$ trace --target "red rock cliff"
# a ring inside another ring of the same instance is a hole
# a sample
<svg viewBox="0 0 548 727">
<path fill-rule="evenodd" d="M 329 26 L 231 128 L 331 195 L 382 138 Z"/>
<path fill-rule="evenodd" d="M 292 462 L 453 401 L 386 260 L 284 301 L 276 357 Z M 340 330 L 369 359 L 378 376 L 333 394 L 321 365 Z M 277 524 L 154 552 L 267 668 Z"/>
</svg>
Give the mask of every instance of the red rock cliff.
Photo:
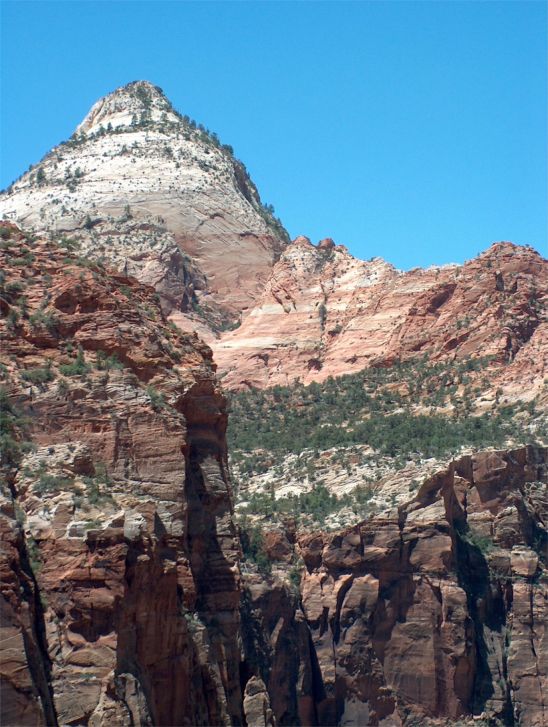
<svg viewBox="0 0 548 727">
<path fill-rule="evenodd" d="M 463 457 L 424 482 L 413 499 L 399 510 L 398 519 L 374 518 L 340 532 L 299 534 L 295 548 L 304 562 L 299 596 L 275 581 L 267 582 L 256 575 L 245 575 L 248 619 L 244 620 L 244 637 L 270 692 L 271 703 L 280 724 L 325 725 L 427 725 L 483 723 L 542 727 L 548 720 L 544 697 L 547 686 L 546 641 L 547 599 L 546 540 L 548 449 L 539 447 L 526 447 L 508 452 L 486 452 Z"/>
<path fill-rule="evenodd" d="M 153 292 L 132 279 L 116 275 L 43 241 L 29 242 L 17 229 L 4 226 L 2 256 L 2 368 L 4 481 L 1 506 L 3 631 L 2 724 L 181 725 L 238 723 L 241 719 L 238 542 L 232 521 L 225 448 L 226 405 L 215 383 L 210 351 L 196 337 L 168 328 Z"/>
<path fill-rule="evenodd" d="M 548 290 L 548 265 L 534 249 L 498 242 L 476 258 L 464 264 L 400 272 L 378 257 L 367 262 L 353 258 L 343 246 L 334 246 L 324 240 L 317 248 L 302 236 L 287 247 L 273 268 L 261 300 L 243 316 L 242 325 L 211 344 L 226 388 L 284 386 L 299 378 L 304 384 L 362 370 L 369 366 L 388 366 L 396 359 L 405 360 L 427 356 L 430 361 L 449 361 L 475 356 L 491 355 L 500 365 L 500 374 L 489 381 L 492 389 L 502 388 L 506 396 L 513 398 L 532 396 L 542 391 L 547 365 L 547 325 L 545 313 Z"/>
<path fill-rule="evenodd" d="M 215 382 L 210 350 L 196 338 L 167 325 L 152 289 L 4 224 L 0 225 L 2 378 L 2 488 L 0 501 L 2 640 L 2 723 L 6 725 L 263 725 L 417 725 L 482 719 L 539 727 L 546 724 L 546 491 L 548 452 L 539 446 L 465 456 L 425 481 L 395 517 L 373 517 L 341 532 L 291 532 L 266 538 L 269 555 L 287 566 L 292 556 L 303 560 L 300 590 L 256 573 L 239 574 L 240 547 L 232 516 L 225 441 L 226 404 Z"/>
</svg>

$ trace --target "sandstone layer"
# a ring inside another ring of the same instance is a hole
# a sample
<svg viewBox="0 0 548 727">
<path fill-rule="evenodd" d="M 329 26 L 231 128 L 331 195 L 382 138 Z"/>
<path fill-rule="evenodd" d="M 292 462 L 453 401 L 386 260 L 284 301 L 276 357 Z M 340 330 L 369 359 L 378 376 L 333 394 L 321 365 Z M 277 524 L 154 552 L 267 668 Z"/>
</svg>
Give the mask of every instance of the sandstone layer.
<svg viewBox="0 0 548 727">
<path fill-rule="evenodd" d="M 225 388 L 284 386 L 299 378 L 302 382 L 323 381 L 328 377 L 355 372 L 370 366 L 388 366 L 396 360 L 427 357 L 429 361 L 451 361 L 472 356 L 490 356 L 501 365 L 501 376 L 491 376 L 491 389 L 501 388 L 510 399 L 535 396 L 542 390 L 547 368 L 547 331 L 548 265 L 534 249 L 499 242 L 466 264 L 400 272 L 378 257 L 366 263 L 351 256 L 345 248 L 325 239 L 317 247 L 301 236 L 288 246 L 274 267 L 260 302 L 243 317 L 242 325 L 211 343 Z"/>
<path fill-rule="evenodd" d="M 454 461 L 447 468 L 425 479 L 415 496 L 390 517 L 375 517 L 339 532 L 279 533 L 265 545 L 281 573 L 287 568 L 288 546 L 303 563 L 299 593 L 274 579 L 268 584 L 256 575 L 246 574 L 247 612 L 244 635 L 270 693 L 270 702 L 280 725 L 374 725 L 521 724 L 540 727 L 548 722 L 544 696 L 547 688 L 547 602 L 546 539 L 548 450 L 541 447 L 525 447 L 507 452 L 483 452 Z"/>
<path fill-rule="evenodd" d="M 242 163 L 234 158 L 231 147 L 221 145 L 216 136 L 174 110 L 162 90 L 143 80 L 122 87 L 97 102 L 69 140 L 54 148 L 0 196 L 0 215 L 34 231 L 78 239 L 82 254 L 92 259 L 102 259 L 117 269 L 155 287 L 161 295 L 165 312 L 172 311 L 179 326 L 211 335 L 211 329 L 231 321 L 252 304 L 262 290 L 273 263 L 286 242 L 287 235 L 268 207 L 264 207 Z"/>
<path fill-rule="evenodd" d="M 373 366 L 387 366 L 396 359 L 423 358 L 439 361 L 490 355 L 501 364 L 512 363 L 492 379 L 491 394 L 499 389 L 511 400 L 538 396 L 546 373 L 548 331 L 546 322 L 547 262 L 533 249 L 499 242 L 468 263 L 401 272 L 380 258 L 359 261 L 327 237 L 316 246 L 302 236 L 289 245 L 286 231 L 260 199 L 257 189 L 229 146 L 221 145 L 216 135 L 175 111 L 160 89 L 143 80 L 122 87 L 97 102 L 69 140 L 56 147 L 0 196 L 0 216 L 60 240 L 69 240 L 82 257 L 102 261 L 158 290 L 164 311 L 184 331 L 195 331 L 212 346 L 225 388 L 264 387 L 300 380 L 312 382 Z"/>
<path fill-rule="evenodd" d="M 153 289 L 68 252 L 55 243 L 25 235 L 12 225 L 0 226 L 2 274 L 0 284 L 2 487 L 0 500 L 2 640 L 2 724 L 9 725 L 262 725 L 430 725 L 481 719 L 538 727 L 546 723 L 546 491 L 548 451 L 539 445 L 465 456 L 428 477 L 393 509 L 335 532 L 298 530 L 293 522 L 267 533 L 264 547 L 276 575 L 267 575 L 241 559 L 240 535 L 232 517 L 232 501 L 226 457 L 226 406 L 215 379 L 210 348 L 167 323 Z"/>
<path fill-rule="evenodd" d="M 2 322 L 2 500 L 0 504 L 2 625 L 2 725 L 188 725 L 237 724 L 241 722 L 238 538 L 231 516 L 232 507 L 226 465 L 225 402 L 216 385 L 210 350 L 195 337 L 168 326 L 151 288 L 70 255 L 52 243 L 25 238 L 17 229 L 2 226 Z"/>
</svg>

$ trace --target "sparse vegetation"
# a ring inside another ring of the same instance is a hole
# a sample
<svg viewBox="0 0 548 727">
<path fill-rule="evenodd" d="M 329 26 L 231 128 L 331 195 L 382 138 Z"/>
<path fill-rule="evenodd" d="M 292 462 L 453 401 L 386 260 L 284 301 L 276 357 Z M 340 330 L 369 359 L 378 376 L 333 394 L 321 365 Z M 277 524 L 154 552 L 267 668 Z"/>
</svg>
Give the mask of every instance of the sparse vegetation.
<svg viewBox="0 0 548 727">
<path fill-rule="evenodd" d="M 264 548 L 264 536 L 259 526 L 240 527 L 240 538 L 242 545 L 243 554 L 245 559 L 255 563 L 260 570 L 266 573 L 270 573 L 272 566 Z"/>
<path fill-rule="evenodd" d="M 120 361 L 115 353 L 109 355 L 105 352 L 101 350 L 97 352 L 96 365 L 97 370 L 120 370 L 124 369 L 124 364 Z"/>
<path fill-rule="evenodd" d="M 32 445 L 25 437 L 26 432 L 27 420 L 11 401 L 9 396 L 5 387 L 0 386 L 0 466 L 7 468 L 15 467 L 19 464 L 24 453 L 32 450 Z"/>
<path fill-rule="evenodd" d="M 26 382 L 33 384 L 44 384 L 54 380 L 55 375 L 50 363 L 45 367 L 40 367 L 29 369 L 25 369 L 21 371 L 21 379 Z"/>
<path fill-rule="evenodd" d="M 56 332 L 59 324 L 59 320 L 55 314 L 51 312 L 40 309 L 29 316 L 29 322 L 33 330 L 44 328 L 52 334 Z"/>
<path fill-rule="evenodd" d="M 71 364 L 60 364 L 59 369 L 60 373 L 70 377 L 83 375 L 87 373 L 91 370 L 91 366 L 85 362 L 83 349 L 79 348 L 76 359 Z"/>
<path fill-rule="evenodd" d="M 41 472 L 38 481 L 34 486 L 34 491 L 39 494 L 54 493 L 62 491 L 71 488 L 74 482 L 73 478 L 49 474 L 45 472 Z"/>
<path fill-rule="evenodd" d="M 94 505 L 105 500 L 111 500 L 112 496 L 108 490 L 113 483 L 104 464 L 100 463 L 95 463 L 95 474 L 91 476 L 84 476 L 83 479 L 86 489 L 86 497 L 87 503 Z"/>
<path fill-rule="evenodd" d="M 159 411 L 166 407 L 166 403 L 163 394 L 155 389 L 154 387 L 148 386 L 146 391 L 149 397 L 152 408 L 156 411 Z"/>
</svg>

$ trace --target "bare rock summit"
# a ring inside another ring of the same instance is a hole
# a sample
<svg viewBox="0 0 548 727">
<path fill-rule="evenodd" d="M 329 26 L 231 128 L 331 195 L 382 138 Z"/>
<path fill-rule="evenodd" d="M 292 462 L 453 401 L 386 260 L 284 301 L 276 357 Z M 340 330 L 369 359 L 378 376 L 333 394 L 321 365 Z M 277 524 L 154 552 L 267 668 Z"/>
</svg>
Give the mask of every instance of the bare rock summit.
<svg viewBox="0 0 548 727">
<path fill-rule="evenodd" d="M 56 147 L 0 195 L 0 216 L 41 234 L 49 234 L 80 248 L 81 256 L 98 259 L 154 287 L 160 295 L 163 308 L 183 328 L 197 328 L 202 334 L 228 325 L 255 302 L 263 288 L 271 268 L 287 241 L 287 233 L 261 199 L 243 164 L 234 158 L 232 148 L 221 144 L 216 135 L 175 110 L 160 88 L 145 81 L 134 81 L 97 101 L 70 139 Z"/>
</svg>

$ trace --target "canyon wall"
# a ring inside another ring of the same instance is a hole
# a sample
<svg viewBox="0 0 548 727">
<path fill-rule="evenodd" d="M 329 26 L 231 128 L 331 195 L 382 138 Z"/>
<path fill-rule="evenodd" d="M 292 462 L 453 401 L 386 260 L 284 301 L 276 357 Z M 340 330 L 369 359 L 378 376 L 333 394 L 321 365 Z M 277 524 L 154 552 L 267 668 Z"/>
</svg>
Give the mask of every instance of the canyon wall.
<svg viewBox="0 0 548 727">
<path fill-rule="evenodd" d="M 248 618 L 244 622 L 246 642 L 270 693 L 271 705 L 279 724 L 332 725 L 518 724 L 539 727 L 548 723 L 545 696 L 547 685 L 547 541 L 546 537 L 548 449 L 540 447 L 524 447 L 512 451 L 484 452 L 458 459 L 446 469 L 425 480 L 414 497 L 392 518 L 373 517 L 344 531 L 299 533 L 292 547 L 304 564 L 299 591 L 248 574 L 244 577 Z M 273 561 L 286 562 L 292 532 L 272 538 L 266 547 Z"/>
<path fill-rule="evenodd" d="M 275 571 L 269 575 L 242 558 L 239 533 L 234 521 L 226 447 L 227 404 L 216 379 L 211 350 L 196 336 L 169 324 L 154 289 L 77 253 L 65 240 L 40 239 L 5 222 L 0 227 L 0 287 L 2 485 L 0 502 L 2 639 L 2 723 L 8 725 L 254 725 L 404 725 L 458 723 L 546 724 L 546 492 L 548 452 L 540 445 L 466 455 L 427 479 L 390 515 L 372 516 L 345 530 L 307 532 L 288 522 L 285 533 L 267 532 L 266 547 Z M 509 356 L 524 369 L 521 386 L 535 386 L 544 361 L 535 359 L 528 368 L 520 353 L 540 339 L 541 324 L 532 290 L 542 282 L 533 252 L 502 246 L 497 253 L 501 276 L 486 265 L 477 273 L 486 284 L 494 276 L 492 296 L 509 294 L 525 325 L 490 336 L 479 326 L 448 350 Z M 447 349 L 455 308 L 445 316 L 438 343 L 427 342 L 436 356 Z M 431 336 L 430 313 L 432 292 L 428 292 L 419 330 Z M 408 350 L 413 336 L 399 332 L 399 355 Z M 474 310 L 487 321 L 495 309 L 482 305 Z M 384 263 L 377 274 L 400 280 Z M 330 316 L 328 296 L 323 331 Z"/>
<path fill-rule="evenodd" d="M 545 260 L 533 249 L 500 242 L 463 265 L 452 265 L 400 272 L 379 257 L 366 262 L 357 259 L 328 239 L 315 246 L 302 236 L 289 245 L 273 268 L 261 299 L 243 318 L 242 325 L 211 342 L 224 387 L 231 389 L 291 384 L 298 377 L 304 384 L 355 372 L 371 366 L 390 366 L 394 361 L 427 358 L 429 362 L 456 361 L 472 356 L 491 356 L 500 368 L 481 389 L 493 392 L 500 388 L 510 400 L 541 394 L 548 364 L 546 353 L 547 332 L 548 270 Z"/>
<path fill-rule="evenodd" d="M 168 327 L 151 288 L 68 255 L 56 245 L 34 240 L 30 254 L 26 238 L 14 228 L 4 226 L 2 297 L 2 431 L 3 477 L 1 513 L 2 543 L 2 723 L 6 725 L 68 724 L 115 725 L 151 724 L 178 725 L 237 724 L 241 722 L 239 541 L 231 515 L 232 504 L 226 464 L 225 401 L 217 388 L 210 350 L 195 337 Z"/>
</svg>

